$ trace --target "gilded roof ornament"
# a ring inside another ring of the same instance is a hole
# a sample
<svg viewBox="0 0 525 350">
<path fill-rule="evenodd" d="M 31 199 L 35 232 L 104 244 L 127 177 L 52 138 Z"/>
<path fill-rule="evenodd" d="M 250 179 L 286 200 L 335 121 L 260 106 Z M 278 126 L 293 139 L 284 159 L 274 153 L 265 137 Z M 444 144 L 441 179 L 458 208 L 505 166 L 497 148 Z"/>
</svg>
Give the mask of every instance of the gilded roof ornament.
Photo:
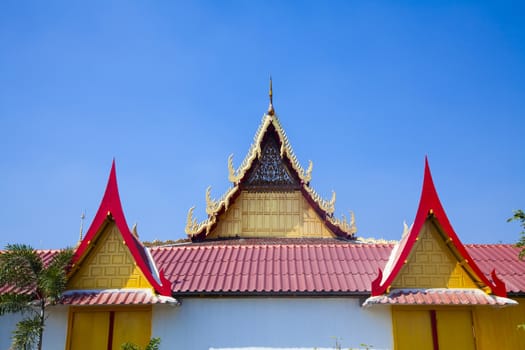
<svg viewBox="0 0 525 350">
<path fill-rule="evenodd" d="M 367 244 L 396 244 L 399 242 L 396 240 L 389 240 L 382 238 L 378 238 L 368 237 L 366 238 L 362 237 L 358 237 L 356 238 L 357 242 Z"/>
<path fill-rule="evenodd" d="M 220 201 L 216 201 L 211 198 L 211 186 L 208 186 L 207 190 L 206 191 L 206 212 L 208 216 L 215 215 L 221 203 Z"/>
<path fill-rule="evenodd" d="M 186 225 L 185 230 L 186 233 L 191 236 L 195 234 L 199 231 L 199 226 L 200 226 L 195 218 L 193 218 L 193 214 L 195 207 L 191 207 L 188 212 Z"/>
<path fill-rule="evenodd" d="M 331 216 L 327 217 L 328 221 L 329 221 L 343 231 L 353 235 L 357 232 L 357 228 L 355 224 L 355 216 L 353 211 L 349 211 L 350 217 L 350 224 L 347 220 L 347 217 L 344 215 L 342 215 L 342 219 L 338 219 Z"/>
<path fill-rule="evenodd" d="M 406 236 L 410 231 L 412 227 L 413 224 L 409 227 L 407 223 L 405 222 L 407 221 L 403 221 L 403 230 L 402 237 Z"/>
<path fill-rule="evenodd" d="M 269 96 L 269 105 L 267 113 L 268 115 L 273 116 L 275 113 L 273 105 L 273 96 L 272 79 L 270 75 L 270 79 Z"/>
<path fill-rule="evenodd" d="M 313 164 L 313 163 L 310 159 L 309 164 L 309 165 L 303 176 L 304 178 L 303 182 L 304 181 L 307 185 L 311 180 L 312 176 Z"/>
<path fill-rule="evenodd" d="M 310 194 L 312 199 L 316 202 L 319 207 L 329 215 L 333 215 L 333 214 L 335 210 L 335 205 L 336 195 L 335 191 L 332 191 L 332 196 L 330 200 L 329 201 L 322 198 L 314 189 L 309 186 L 304 186 L 304 189 Z"/>
<path fill-rule="evenodd" d="M 233 165 L 233 154 L 230 154 L 229 158 L 228 156 L 228 173 L 229 171 L 228 178 L 231 183 L 236 184 L 239 182 L 240 178 L 237 174 L 236 176 L 236 171 Z"/>
<path fill-rule="evenodd" d="M 270 76 L 270 87 L 269 92 L 270 102 L 268 112 L 264 114 L 257 130 L 254 136 L 253 141 L 245 157 L 239 167 L 235 168 L 233 162 L 233 153 L 228 158 L 228 180 L 234 185 L 228 189 L 218 201 L 211 198 L 211 187 L 206 190 L 206 207 L 207 219 L 199 223 L 193 217 L 193 207 L 188 213 L 188 218 L 186 228 L 186 233 L 191 236 L 199 235 L 209 232 L 217 221 L 221 211 L 227 210 L 230 202 L 241 189 L 240 184 L 250 181 L 244 177 L 256 165 L 255 160 L 261 161 L 263 154 L 263 141 L 271 126 L 275 133 L 279 148 L 278 152 L 282 161 L 287 160 L 291 171 L 297 176 L 304 194 L 308 196 L 325 215 L 327 221 L 342 235 L 353 236 L 357 231 L 355 223 L 354 213 L 350 214 L 350 222 L 343 216 L 342 220 L 334 218 L 336 193 L 332 192 L 331 200 L 325 200 L 310 187 L 312 176 L 313 162 L 309 161 L 306 171 L 301 165 L 291 146 L 285 131 L 281 125 L 280 121 L 273 108 L 273 95 L 272 80 Z"/>
</svg>

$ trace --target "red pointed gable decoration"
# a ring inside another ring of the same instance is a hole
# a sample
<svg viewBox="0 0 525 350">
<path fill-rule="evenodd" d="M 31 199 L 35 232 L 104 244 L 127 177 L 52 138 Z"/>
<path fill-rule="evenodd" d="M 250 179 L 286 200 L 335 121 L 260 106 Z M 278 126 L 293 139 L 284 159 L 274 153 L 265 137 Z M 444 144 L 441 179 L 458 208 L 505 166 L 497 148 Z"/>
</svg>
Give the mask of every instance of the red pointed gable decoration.
<svg viewBox="0 0 525 350">
<path fill-rule="evenodd" d="M 140 269 L 148 281 L 158 294 L 165 296 L 171 296 L 171 282 L 166 279 L 162 270 L 157 273 L 155 269 L 153 260 L 150 259 L 145 247 L 142 244 L 130 231 L 125 218 L 120 199 L 116 176 L 115 160 L 113 160 L 111 169 L 106 189 L 98 210 L 91 225 L 84 238 L 76 250 L 73 259 L 73 264 L 77 264 L 85 255 L 89 247 L 102 227 L 109 221 L 113 221 L 118 228 L 124 241 L 137 265 Z"/>
<path fill-rule="evenodd" d="M 411 229 L 401 240 L 398 247 L 392 251 L 391 264 L 385 273 L 379 268 L 378 276 L 372 283 L 372 296 L 376 296 L 384 294 L 399 273 L 413 248 L 414 245 L 423 226 L 427 219 L 432 218 L 438 222 L 443 232 L 448 238 L 450 242 L 461 256 L 465 260 L 472 271 L 486 286 L 490 288 L 493 294 L 502 297 L 506 297 L 506 288 L 504 282 L 497 277 L 494 269 L 491 274 L 493 282 L 488 279 L 480 269 L 468 253 L 456 234 L 446 215 L 439 198 L 433 182 L 427 158 L 425 158 L 425 166 L 423 186 L 419 206 L 414 223 Z"/>
</svg>

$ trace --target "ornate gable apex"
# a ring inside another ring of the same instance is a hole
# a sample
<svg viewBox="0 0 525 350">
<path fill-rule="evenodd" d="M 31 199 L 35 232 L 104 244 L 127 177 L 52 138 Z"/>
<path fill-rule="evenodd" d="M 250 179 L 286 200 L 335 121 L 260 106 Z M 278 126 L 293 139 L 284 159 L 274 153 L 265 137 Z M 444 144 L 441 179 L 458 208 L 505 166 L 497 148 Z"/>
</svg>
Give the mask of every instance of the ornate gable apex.
<svg viewBox="0 0 525 350">
<path fill-rule="evenodd" d="M 425 168 L 422 192 L 418 209 L 414 222 L 411 228 L 402 238 L 398 245 L 395 246 L 385 267 L 384 273 L 379 269 L 378 277 L 372 283 L 372 296 L 378 296 L 388 292 L 391 286 L 403 267 L 407 262 L 425 223 L 430 222 L 435 225 L 443 237 L 446 246 L 464 269 L 479 282 L 481 289 L 500 297 L 506 297 L 506 288 L 504 282 L 499 279 L 493 269 L 491 276 L 493 281 L 489 280 L 479 268 L 469 254 L 453 229 L 443 208 L 434 185 L 427 159 L 425 159 Z"/>
<path fill-rule="evenodd" d="M 253 169 L 255 164 L 262 156 L 265 147 L 273 140 L 275 146 L 278 146 L 280 159 L 283 163 L 287 163 L 287 167 L 291 170 L 292 176 L 297 179 L 303 184 L 309 185 L 311 178 L 313 164 L 310 160 L 308 169 L 305 171 L 301 166 L 290 144 L 286 134 L 280 123 L 277 115 L 272 113 L 264 115 L 260 125 L 254 137 L 254 140 L 245 158 L 236 171 L 233 166 L 233 154 L 228 159 L 229 180 L 235 185 L 241 184 L 249 172 Z"/>
<path fill-rule="evenodd" d="M 171 283 L 165 277 L 162 270 L 158 272 L 154 262 L 150 254 L 134 234 L 130 231 L 125 218 L 120 199 L 116 177 L 115 160 L 113 160 L 109 177 L 105 192 L 97 212 L 84 238 L 77 247 L 72 260 L 73 266 L 69 276 L 70 281 L 78 270 L 80 265 L 94 250 L 94 246 L 103 238 L 102 235 L 109 235 L 112 233 L 105 229 L 108 225 L 112 223 L 117 227 L 123 241 L 135 263 L 156 293 L 165 296 L 171 296 Z"/>
<path fill-rule="evenodd" d="M 288 189 L 296 189 L 301 191 L 304 196 L 320 217 L 333 232 L 336 236 L 353 239 L 357 230 L 354 223 L 353 212 L 349 223 L 346 218 L 336 219 L 333 215 L 335 208 L 335 191 L 330 200 L 322 199 L 310 185 L 313 164 L 311 160 L 307 169 L 302 168 L 291 146 L 285 131 L 281 125 L 278 117 L 274 112 L 272 102 L 268 111 L 264 114 L 260 125 L 254 137 L 253 142 L 246 156 L 240 166 L 236 170 L 233 165 L 233 154 L 228 159 L 229 180 L 233 186 L 218 200 L 212 200 L 210 186 L 206 192 L 206 212 L 209 218 L 199 223 L 193 217 L 194 208 L 190 208 L 187 219 L 186 232 L 193 240 L 200 240 L 204 239 L 217 222 L 218 216 L 226 210 L 239 194 L 241 190 L 250 189 L 273 191 L 280 191 Z"/>
</svg>

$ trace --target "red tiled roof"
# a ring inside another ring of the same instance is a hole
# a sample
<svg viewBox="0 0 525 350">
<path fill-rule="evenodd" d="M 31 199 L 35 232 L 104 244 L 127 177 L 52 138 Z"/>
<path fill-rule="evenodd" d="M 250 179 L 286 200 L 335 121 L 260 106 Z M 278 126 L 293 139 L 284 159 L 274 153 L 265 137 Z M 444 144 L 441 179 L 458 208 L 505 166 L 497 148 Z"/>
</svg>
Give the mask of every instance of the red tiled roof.
<svg viewBox="0 0 525 350">
<path fill-rule="evenodd" d="M 386 295 L 372 296 L 366 300 L 363 306 L 368 306 L 376 304 L 383 305 L 483 305 L 500 306 L 517 304 L 517 301 L 502 297 L 488 295 L 479 289 L 416 289 L 412 290 L 395 290 Z"/>
<path fill-rule="evenodd" d="M 213 293 L 217 294 L 310 293 L 369 294 L 371 290 L 371 282 L 377 275 L 377 269 L 384 267 L 393 248 L 393 244 L 359 244 L 333 239 L 238 239 L 186 244 L 168 247 L 152 247 L 150 251 L 159 269 L 163 269 L 167 278 L 172 284 L 172 291 L 175 295 L 188 294 Z M 508 244 L 464 245 L 467 251 L 488 279 L 493 268 L 505 283 L 509 294 L 525 294 L 525 262 L 518 259 L 519 248 Z M 48 262 L 57 251 L 42 250 L 42 255 Z M 12 287 L 0 287 L 0 294 L 12 291 Z"/>
<path fill-rule="evenodd" d="M 507 292 L 511 294 L 520 293 L 525 293 L 525 261 L 519 260 L 518 255 L 521 249 L 511 244 L 500 244 L 488 245 L 473 244 L 469 245 L 465 245 L 469 253 L 478 266 L 489 279 L 491 270 L 495 269 L 498 277 L 504 281 Z"/>
<path fill-rule="evenodd" d="M 116 290 L 102 290 L 98 291 L 94 290 L 78 291 L 74 291 L 66 292 L 60 300 L 60 304 L 81 306 L 93 305 L 138 305 L 161 304 L 171 303 L 176 304 L 178 303 L 175 298 L 156 295 L 149 290 L 133 290 L 120 289 Z"/>
<path fill-rule="evenodd" d="M 43 262 L 44 266 L 46 266 L 50 263 L 53 258 L 59 251 L 60 250 L 37 250 L 37 254 L 39 255 Z M 0 294 L 13 293 L 20 293 L 24 292 L 31 293 L 31 290 L 21 290 L 21 289 L 11 285 L 0 285 Z M 0 254 L 2 254 L 2 251 L 0 251 Z"/>
<path fill-rule="evenodd" d="M 152 255 L 158 266 L 164 270 L 167 278 L 172 282 L 172 289 L 175 294 L 210 293 L 315 293 L 366 294 L 371 292 L 371 282 L 377 277 L 377 268 L 384 268 L 394 245 L 388 244 L 358 244 L 335 240 L 317 239 L 294 240 L 268 239 L 253 240 L 243 239 L 201 243 L 197 243 L 168 247 L 150 247 Z M 517 258 L 519 249 L 511 245 L 466 245 L 467 250 L 488 279 L 492 269 L 496 268 L 499 277 L 506 282 L 510 293 L 525 293 L 525 263 Z"/>
<path fill-rule="evenodd" d="M 335 240 L 321 240 L 314 244 L 228 244 L 202 245 L 198 243 L 164 248 L 152 248 L 151 252 L 159 267 L 163 268 L 167 277 L 172 283 L 173 293 L 367 293 L 370 289 L 370 284 L 377 274 L 377 269 L 386 263 L 391 249 L 391 245 L 365 245 L 339 242 Z"/>
</svg>

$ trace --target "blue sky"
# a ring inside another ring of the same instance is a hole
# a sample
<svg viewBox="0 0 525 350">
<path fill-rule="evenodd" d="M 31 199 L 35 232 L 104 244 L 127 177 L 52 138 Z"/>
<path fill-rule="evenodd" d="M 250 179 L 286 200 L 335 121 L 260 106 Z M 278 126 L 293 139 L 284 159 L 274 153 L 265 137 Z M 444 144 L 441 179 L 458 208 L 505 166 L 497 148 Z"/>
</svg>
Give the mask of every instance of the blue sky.
<svg viewBox="0 0 525 350">
<path fill-rule="evenodd" d="M 1 1 L 0 6 L 0 199 L 0 245 L 18 242 L 41 248 L 59 248 L 77 243 L 81 212 L 85 209 L 88 227 L 102 198 L 113 156 L 117 163 L 117 173 L 127 224 L 137 223 L 142 240 L 183 238 L 188 208 L 195 205 L 198 218 L 204 220 L 205 188 L 211 184 L 213 197 L 219 197 L 228 188 L 227 156 L 233 152 L 236 167 L 243 160 L 268 103 L 268 76 L 273 75 L 275 108 L 301 163 L 306 167 L 310 158 L 314 163 L 312 186 L 328 199 L 333 189 L 337 192 L 336 215 L 354 210 L 359 236 L 399 239 L 404 221 L 413 222 L 422 184 L 424 157 L 428 155 L 437 190 L 454 228 L 464 243 L 511 243 L 518 239 L 519 225 L 505 222 L 515 208 L 525 208 L 525 137 L 525 25 L 522 20 L 523 6 L 518 3 L 451 2 L 313 1 L 309 2 L 197 1 L 188 3 L 173 1 L 89 1 Z"/>
</svg>

